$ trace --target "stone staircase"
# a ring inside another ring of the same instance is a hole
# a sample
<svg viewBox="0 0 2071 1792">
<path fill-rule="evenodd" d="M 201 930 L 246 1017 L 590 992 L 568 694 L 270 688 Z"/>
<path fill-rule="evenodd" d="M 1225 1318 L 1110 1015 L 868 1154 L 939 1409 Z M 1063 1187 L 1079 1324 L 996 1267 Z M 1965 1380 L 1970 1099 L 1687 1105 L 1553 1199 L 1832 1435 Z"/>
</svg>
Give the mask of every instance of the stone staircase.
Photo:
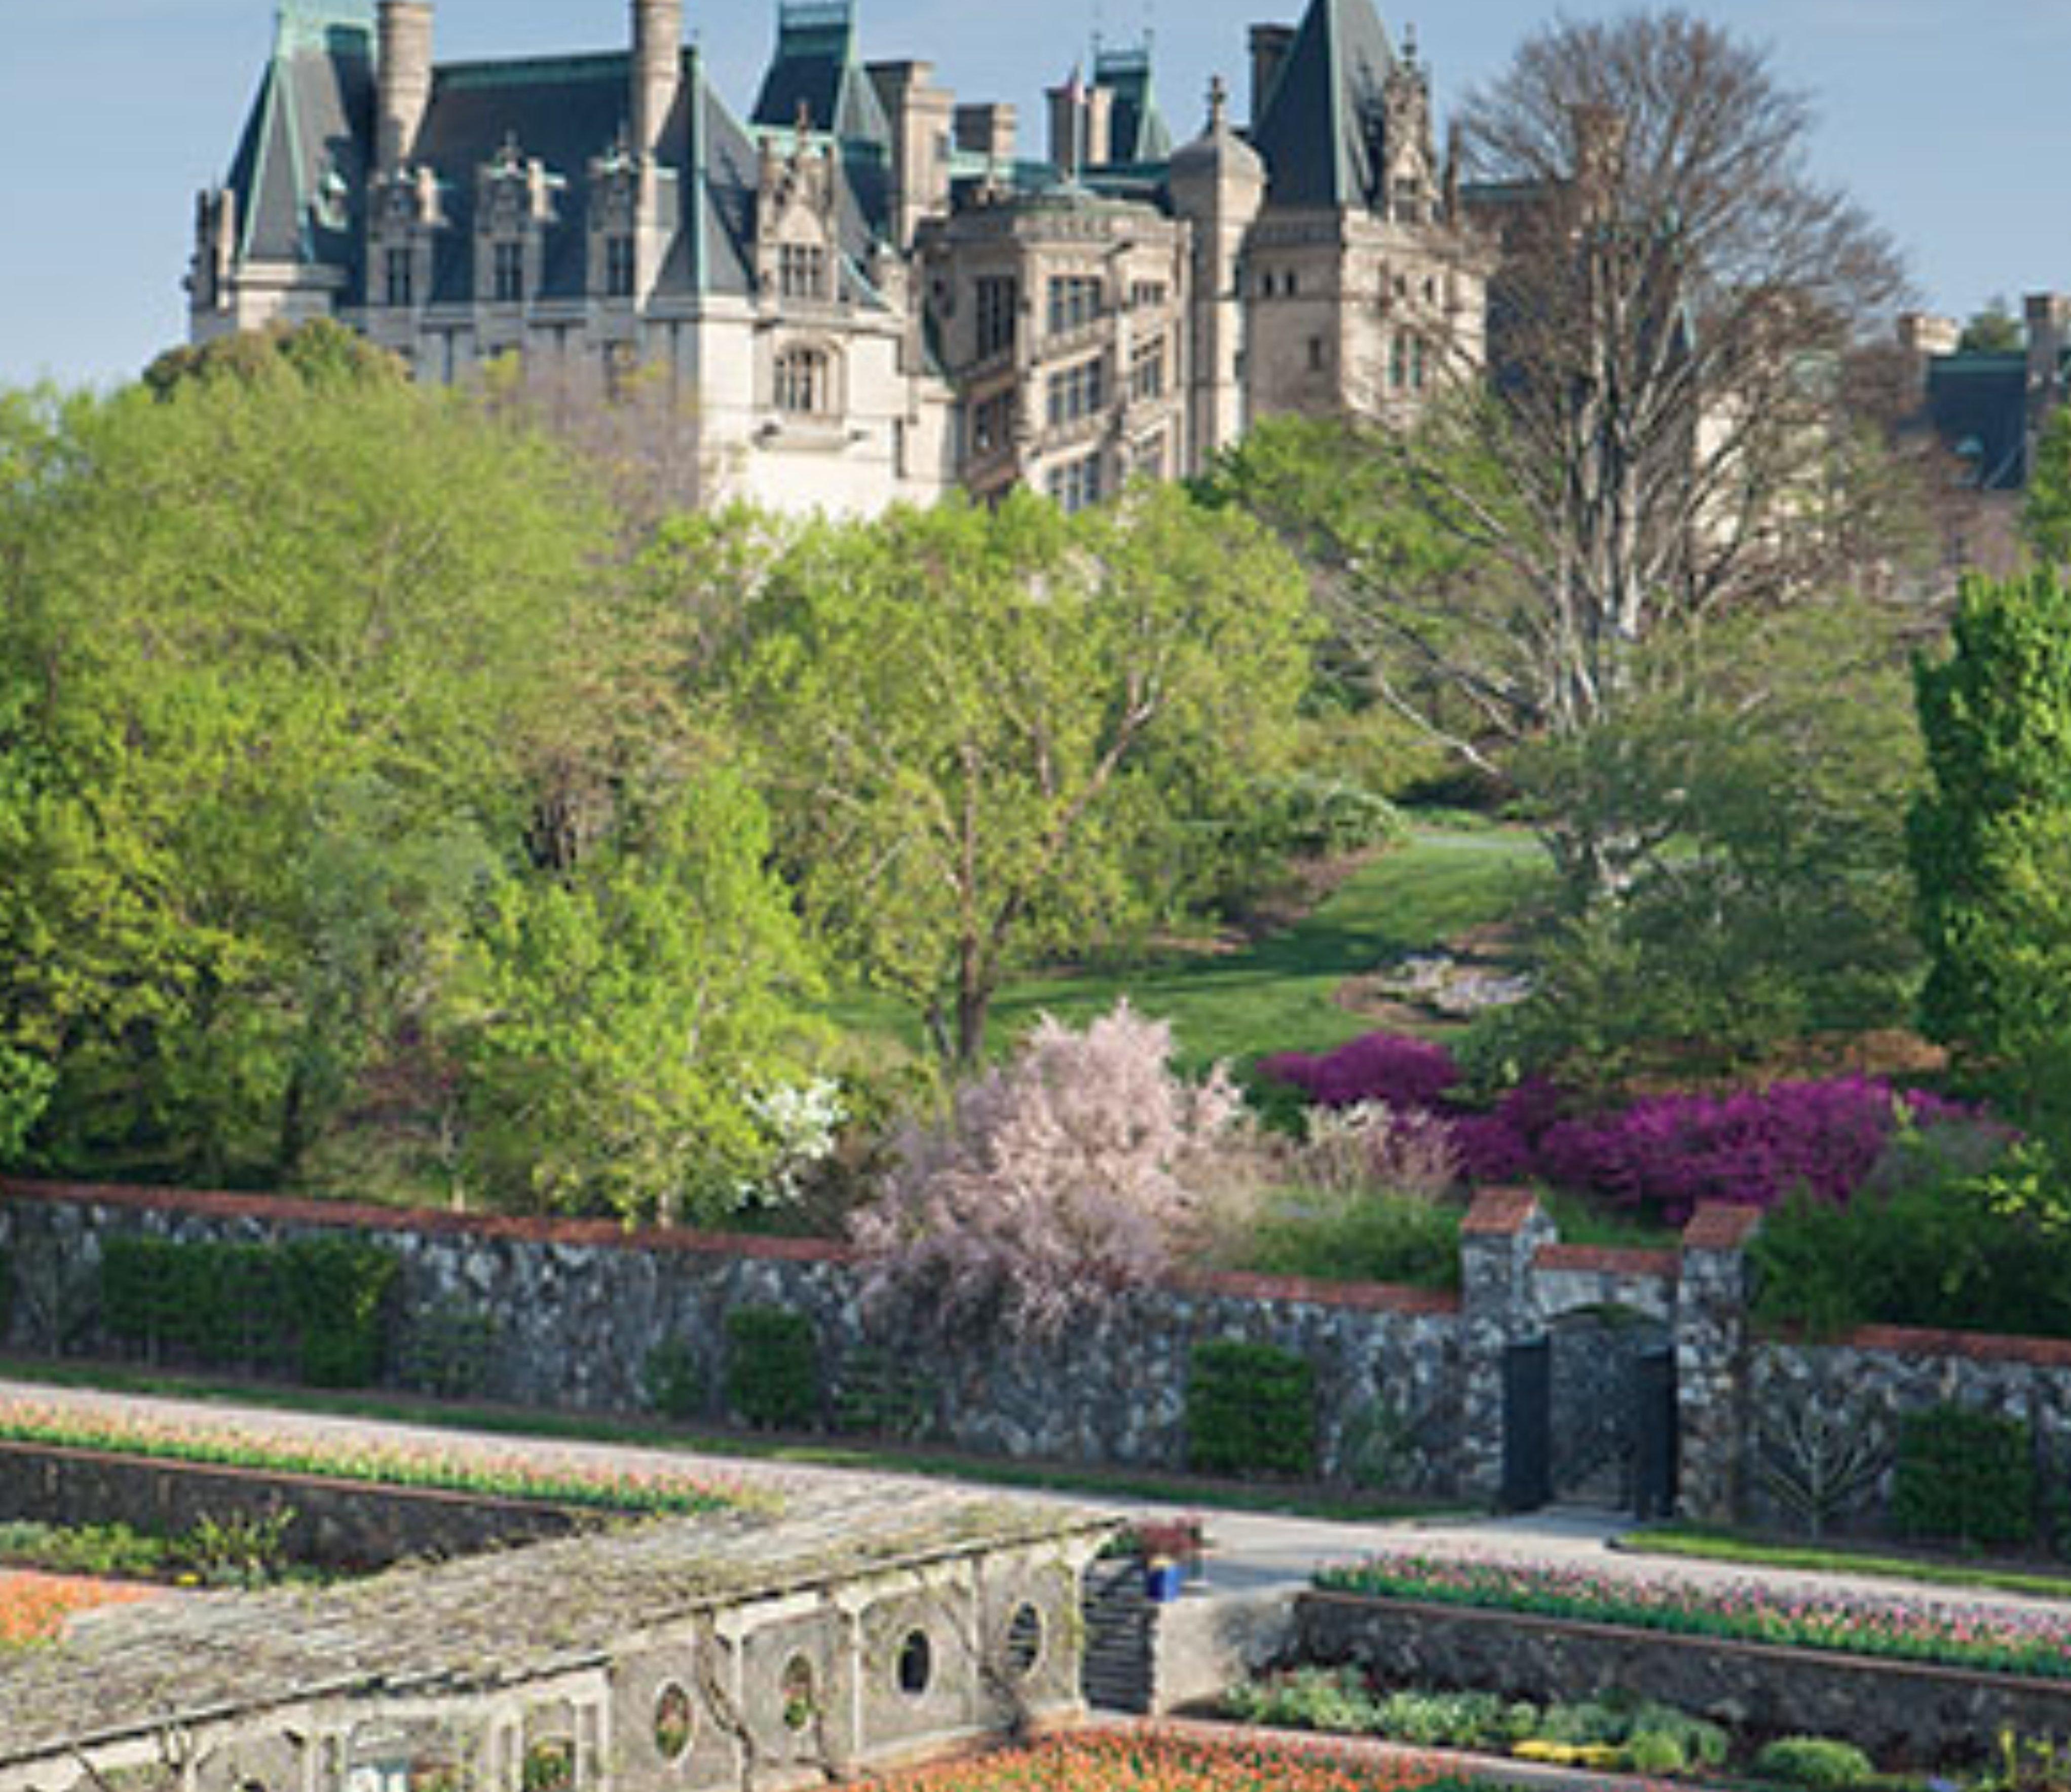
<svg viewBox="0 0 2071 1792">
<path fill-rule="evenodd" d="M 1085 1646 L 1082 1667 L 1082 1692 L 1088 1705 L 1097 1710 L 1140 1715 L 1150 1713 L 1154 1702 L 1156 1633 L 1160 1609 L 1145 1597 L 1143 1564 L 1134 1556 L 1098 1559 L 1087 1567 L 1081 1585 Z"/>
</svg>

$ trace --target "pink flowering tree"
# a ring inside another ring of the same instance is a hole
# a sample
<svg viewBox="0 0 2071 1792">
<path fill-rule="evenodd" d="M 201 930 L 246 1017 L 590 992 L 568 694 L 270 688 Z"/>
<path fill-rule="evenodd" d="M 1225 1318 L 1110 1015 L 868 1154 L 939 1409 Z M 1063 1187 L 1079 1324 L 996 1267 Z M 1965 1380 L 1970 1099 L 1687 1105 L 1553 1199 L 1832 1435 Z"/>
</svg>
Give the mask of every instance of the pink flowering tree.
<svg viewBox="0 0 2071 1792">
<path fill-rule="evenodd" d="M 899 1164 L 882 1199 L 854 1218 L 851 1235 L 869 1257 L 866 1297 L 930 1314 L 945 1327 L 1001 1327 L 1018 1336 L 1052 1338 L 1076 1317 L 1159 1276 L 1200 1222 L 1217 1150 L 1241 1124 L 1243 1102 L 1220 1067 L 1197 1086 L 1172 1072 L 1171 1028 L 1135 1014 L 1125 1002 L 1080 1033 L 1045 1017 L 1007 1064 L 965 1086 L 940 1127 L 909 1131 L 899 1142 Z"/>
</svg>

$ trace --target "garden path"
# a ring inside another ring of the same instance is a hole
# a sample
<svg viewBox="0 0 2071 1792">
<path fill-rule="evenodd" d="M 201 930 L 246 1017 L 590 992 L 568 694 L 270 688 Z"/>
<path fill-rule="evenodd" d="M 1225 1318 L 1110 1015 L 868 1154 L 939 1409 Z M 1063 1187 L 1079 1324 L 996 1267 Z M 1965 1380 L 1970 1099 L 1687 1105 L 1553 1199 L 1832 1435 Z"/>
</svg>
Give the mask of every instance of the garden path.
<svg viewBox="0 0 2071 1792">
<path fill-rule="evenodd" d="M 1621 1515 L 1562 1507 L 1511 1518 L 1460 1514 L 1438 1519 L 1359 1522 L 1195 1507 L 1161 1509 L 1153 1503 L 1118 1497 L 1111 1503 L 1121 1517 L 1197 1511 L 1204 1519 L 1211 1545 L 1204 1579 L 1211 1592 L 1250 1593 L 1303 1583 L 1318 1564 L 1350 1562 L 1380 1551 L 1413 1552 L 1449 1559 L 1535 1564 L 1661 1584 L 1757 1586 L 1786 1597 L 1823 1593 L 1947 1607 L 2032 1610 L 2040 1605 L 2071 1614 L 2071 1604 L 2003 1591 L 1619 1552 L 1613 1544 L 1632 1524 Z M 453 1456 L 508 1465 L 515 1458 L 542 1470 L 584 1465 L 629 1472 L 668 1470 L 778 1492 L 905 1485 L 941 1491 L 943 1482 L 883 1471 L 748 1459 L 657 1447 L 444 1429 L 433 1425 L 0 1380 L 0 1403 L 178 1426 L 232 1427 L 286 1441 L 328 1441 L 346 1450 L 379 1447 L 430 1449 Z M 1081 1494 L 1060 1499 L 1080 1509 L 1106 1503 Z"/>
</svg>

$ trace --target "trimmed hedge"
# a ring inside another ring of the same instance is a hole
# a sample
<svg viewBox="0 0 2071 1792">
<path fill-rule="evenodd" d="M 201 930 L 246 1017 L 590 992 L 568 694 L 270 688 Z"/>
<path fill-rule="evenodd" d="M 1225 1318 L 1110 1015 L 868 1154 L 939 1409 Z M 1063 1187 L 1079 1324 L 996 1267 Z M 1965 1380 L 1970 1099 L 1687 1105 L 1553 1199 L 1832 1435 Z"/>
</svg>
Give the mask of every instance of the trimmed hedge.
<svg viewBox="0 0 2071 1792">
<path fill-rule="evenodd" d="M 1217 1341 L 1197 1346 L 1192 1355 L 1187 1405 L 1189 1463 L 1198 1472 L 1228 1474 L 1258 1473 L 1306 1478 L 1315 1473 L 1318 1441 L 1314 1369 L 1306 1359 L 1268 1345 Z"/>
<path fill-rule="evenodd" d="M 389 1296 L 400 1268 L 394 1255 L 375 1245 L 347 1237 L 303 1238 L 276 1245 L 231 1245 L 115 1235 L 103 1242 L 100 1277 L 101 1322 L 109 1335 L 140 1349 L 153 1362 L 170 1355 L 207 1366 L 292 1374 L 313 1387 L 361 1387 L 378 1380 L 384 1354 Z"/>
<path fill-rule="evenodd" d="M 1893 1517 L 1904 1534 L 1979 1546 L 2016 1546 L 2033 1542 L 2036 1534 L 2038 1488 L 2032 1429 L 2023 1420 L 1943 1404 L 1909 1415 L 1901 1423 L 1893 1484 Z"/>
<path fill-rule="evenodd" d="M 804 1429 L 812 1428 L 819 1417 L 820 1391 L 817 1345 L 811 1322 L 806 1316 L 784 1307 L 747 1306 L 730 1310 L 726 1318 L 727 1347 L 726 1388 L 728 1407 L 740 1421 L 757 1429 Z"/>
</svg>

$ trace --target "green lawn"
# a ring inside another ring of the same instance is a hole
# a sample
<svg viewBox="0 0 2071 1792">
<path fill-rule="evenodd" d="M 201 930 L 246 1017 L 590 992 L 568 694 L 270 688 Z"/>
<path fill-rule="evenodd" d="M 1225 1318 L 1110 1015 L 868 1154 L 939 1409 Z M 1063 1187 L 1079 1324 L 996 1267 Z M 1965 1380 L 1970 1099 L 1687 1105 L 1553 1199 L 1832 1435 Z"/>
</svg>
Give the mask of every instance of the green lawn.
<svg viewBox="0 0 2071 1792">
<path fill-rule="evenodd" d="M 993 1042 L 996 1050 L 1019 1034 L 1042 1012 L 1080 1027 L 1126 996 L 1139 1011 L 1171 1022 L 1183 1060 L 1244 1061 L 1273 1051 L 1325 1049 L 1371 1029 L 1371 1024 L 1335 1004 L 1333 995 L 1346 980 L 1475 925 L 1503 919 L 1545 887 L 1545 857 L 1532 834 L 1517 828 L 1475 831 L 1419 830 L 1408 844 L 1365 866 L 1298 925 L 1237 951 L 1165 951 L 1135 965 L 1030 976 L 1003 990 L 994 1010 Z M 832 1017 L 846 1027 L 892 1035 L 916 1048 L 920 1035 L 913 1019 L 887 999 L 861 998 L 837 1004 Z"/>
<path fill-rule="evenodd" d="M 1670 1524 L 1627 1534 L 1617 1547 L 1635 1554 L 1691 1558 L 1780 1569 L 1799 1569 L 1963 1588 L 1986 1589 L 2061 1601 L 2071 1597 L 2071 1576 L 2044 1570 L 1997 1565 L 1987 1561 L 1956 1561 L 1914 1554 L 1897 1555 L 1852 1545 L 1787 1544 L 1733 1532 L 1684 1524 Z"/>
</svg>

